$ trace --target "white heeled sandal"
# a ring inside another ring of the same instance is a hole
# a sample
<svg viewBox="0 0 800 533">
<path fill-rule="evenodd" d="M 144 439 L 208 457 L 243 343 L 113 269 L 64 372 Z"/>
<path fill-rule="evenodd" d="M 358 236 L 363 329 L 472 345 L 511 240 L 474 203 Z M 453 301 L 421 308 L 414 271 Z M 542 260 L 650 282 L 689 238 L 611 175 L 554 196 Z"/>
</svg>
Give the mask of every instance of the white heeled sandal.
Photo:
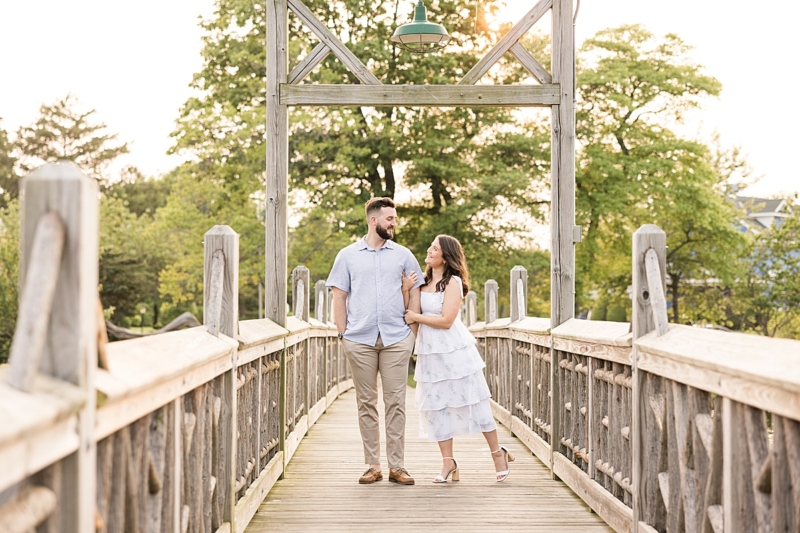
<svg viewBox="0 0 800 533">
<path fill-rule="evenodd" d="M 497 450 L 489 452 L 493 455 L 501 452 L 505 452 L 506 469 L 501 471 L 496 471 L 496 482 L 502 482 L 507 478 L 510 473 L 510 462 L 514 462 L 515 458 L 504 446 L 500 446 Z"/>
<path fill-rule="evenodd" d="M 449 459 L 453 461 L 455 467 L 447 473 L 444 477 L 442 475 L 438 475 L 431 481 L 434 483 L 446 483 L 451 476 L 453 481 L 455 482 L 460 480 L 459 468 L 456 460 L 452 457 L 443 457 L 443 459 Z"/>
</svg>

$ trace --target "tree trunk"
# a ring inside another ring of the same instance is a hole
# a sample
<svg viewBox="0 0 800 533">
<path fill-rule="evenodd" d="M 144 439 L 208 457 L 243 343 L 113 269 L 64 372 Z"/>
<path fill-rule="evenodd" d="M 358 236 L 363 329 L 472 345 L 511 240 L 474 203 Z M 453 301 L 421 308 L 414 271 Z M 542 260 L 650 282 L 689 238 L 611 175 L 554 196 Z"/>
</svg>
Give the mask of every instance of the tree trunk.
<svg viewBox="0 0 800 533">
<path fill-rule="evenodd" d="M 680 323 L 679 316 L 679 290 L 680 274 L 669 274 L 670 278 L 670 282 L 672 297 L 672 305 L 673 323 L 678 324 Z"/>
</svg>

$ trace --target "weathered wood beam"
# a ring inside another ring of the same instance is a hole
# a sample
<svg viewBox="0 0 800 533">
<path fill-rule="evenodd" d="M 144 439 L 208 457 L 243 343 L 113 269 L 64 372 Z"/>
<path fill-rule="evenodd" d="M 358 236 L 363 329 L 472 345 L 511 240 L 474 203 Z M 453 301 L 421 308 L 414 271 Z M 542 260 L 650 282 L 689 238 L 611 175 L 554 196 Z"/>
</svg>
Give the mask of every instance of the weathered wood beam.
<svg viewBox="0 0 800 533">
<path fill-rule="evenodd" d="M 287 106 L 280 101 L 280 87 L 287 82 L 288 64 L 288 21 L 287 0 L 267 0 L 266 18 L 267 22 L 266 67 L 267 78 L 266 125 L 267 155 L 266 176 L 266 211 L 265 222 L 266 232 L 265 255 L 266 259 L 265 276 L 265 316 L 282 327 L 286 323 L 288 232 L 288 168 L 289 150 L 288 146 L 289 132 Z"/>
<path fill-rule="evenodd" d="M 395 106 L 412 107 L 423 106 L 446 107 L 543 107 L 558 104 L 560 90 L 558 85 L 536 85 L 514 86 L 509 85 L 483 86 L 412 85 L 398 86 L 383 85 L 378 87 L 362 85 L 291 85 L 285 84 L 280 86 L 280 104 L 286 106 Z"/>
<path fill-rule="evenodd" d="M 300 0 L 288 0 L 288 7 L 339 59 L 361 82 L 367 85 L 380 85 L 381 83 L 374 75 Z"/>
<path fill-rule="evenodd" d="M 536 80 L 543 84 L 552 84 L 552 76 L 518 41 L 508 50 Z"/>
<path fill-rule="evenodd" d="M 39 372 L 71 383 L 79 387 L 86 396 L 85 404 L 79 413 L 75 430 L 79 443 L 77 451 L 62 461 L 64 481 L 59 495 L 59 531 L 90 531 L 94 528 L 96 485 L 96 443 L 94 437 L 96 402 L 94 378 L 97 361 L 97 338 L 98 234 L 98 186 L 96 180 L 86 176 L 71 162 L 48 163 L 22 179 L 22 205 L 20 221 L 22 232 L 20 271 L 22 287 L 31 268 L 34 229 L 41 216 L 49 212 L 55 213 L 64 224 L 66 236 L 45 340 L 39 365 Z"/>
<path fill-rule="evenodd" d="M 60 269 L 65 237 L 65 227 L 59 216 L 52 211 L 46 213 L 36 222 L 29 261 L 30 267 L 24 276 L 25 281 L 22 287 L 19 317 L 14 333 L 10 354 L 10 364 L 11 370 L 8 380 L 9 384 L 21 391 L 27 392 L 31 390 L 34 378 L 38 370 L 43 346 L 45 342 L 53 300 Z"/>
<path fill-rule="evenodd" d="M 303 80 L 309 73 L 331 53 L 331 49 L 324 43 L 319 43 L 303 60 L 299 62 L 288 76 L 288 84 L 296 84 Z"/>
<path fill-rule="evenodd" d="M 666 321 L 666 302 L 664 298 L 666 255 L 666 234 L 658 226 L 647 224 L 640 227 L 632 236 L 632 264 L 633 304 L 631 326 L 634 341 L 654 330 L 661 336 L 668 328 Z M 632 399 L 632 417 L 633 439 L 631 443 L 633 492 L 632 503 L 634 522 L 633 532 L 638 533 L 639 521 L 644 519 L 644 509 L 642 503 L 648 501 L 647 495 L 643 481 L 645 455 L 644 414 L 647 408 L 647 400 L 643 392 L 645 383 L 639 365 L 639 351 L 634 343 L 632 354 L 633 394 Z M 670 483 L 671 494 L 667 499 L 676 507 L 678 498 L 678 484 L 674 478 Z M 672 395 L 676 402 L 680 402 L 682 390 L 676 388 Z M 679 413 L 666 416 L 670 420 L 682 416 L 681 409 L 677 409 Z M 673 461 L 669 464 L 674 476 L 679 471 Z M 674 438 L 675 429 L 669 429 L 670 438 Z M 667 409 L 674 409 L 674 404 L 668 401 Z M 665 507 L 670 508 L 665 499 Z M 677 511 L 672 518 L 678 515 Z"/>
<path fill-rule="evenodd" d="M 552 67 L 553 81 L 559 85 L 559 104 L 552 107 L 551 140 L 551 292 L 551 329 L 574 317 L 575 295 L 575 254 L 574 250 L 575 206 L 575 158 L 574 69 L 573 0 L 552 0 Z M 559 416 L 562 401 L 558 373 L 558 353 L 551 349 L 551 428 L 554 442 L 558 442 L 561 435 Z M 546 9 L 547 3 L 540 2 L 529 14 L 530 19 L 539 7 L 542 14 Z M 553 445 L 551 452 L 555 453 L 558 447 Z M 551 458 L 551 471 L 554 459 Z"/>
<path fill-rule="evenodd" d="M 553 0 L 540 0 L 508 33 L 504 35 L 496 45 L 466 74 L 462 80 L 457 83 L 460 85 L 473 85 L 478 82 L 499 59 L 514 46 L 525 33 L 553 6 Z M 571 13 L 569 17 L 571 22 Z"/>
</svg>

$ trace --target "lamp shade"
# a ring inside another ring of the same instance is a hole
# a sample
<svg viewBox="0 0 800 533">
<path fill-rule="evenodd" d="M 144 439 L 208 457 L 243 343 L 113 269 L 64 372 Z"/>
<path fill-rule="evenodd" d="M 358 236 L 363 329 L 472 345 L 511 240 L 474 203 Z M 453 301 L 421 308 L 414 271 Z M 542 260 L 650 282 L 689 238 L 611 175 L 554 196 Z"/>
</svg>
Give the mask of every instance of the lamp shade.
<svg viewBox="0 0 800 533">
<path fill-rule="evenodd" d="M 404 49 L 416 53 L 427 53 L 436 51 L 444 47 L 450 41 L 450 36 L 444 26 L 434 23 L 429 22 L 427 18 L 427 10 L 422 0 L 418 0 L 414 13 L 414 20 L 411 22 L 398 27 L 391 38 L 391 41 L 397 44 Z"/>
</svg>

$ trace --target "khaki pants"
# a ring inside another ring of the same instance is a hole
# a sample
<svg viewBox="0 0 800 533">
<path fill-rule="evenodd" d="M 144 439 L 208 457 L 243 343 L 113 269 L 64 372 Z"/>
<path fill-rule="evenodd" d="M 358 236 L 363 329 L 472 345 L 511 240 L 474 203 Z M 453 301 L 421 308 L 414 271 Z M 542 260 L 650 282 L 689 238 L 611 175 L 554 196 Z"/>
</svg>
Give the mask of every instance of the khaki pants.
<svg viewBox="0 0 800 533">
<path fill-rule="evenodd" d="M 404 466 L 404 447 L 406 418 L 405 414 L 408 365 L 415 341 L 414 333 L 409 333 L 405 339 L 390 346 L 384 346 L 380 337 L 374 347 L 343 339 L 343 345 L 353 376 L 353 380 L 357 397 L 359 424 L 364 449 L 365 465 L 380 465 L 380 432 L 379 428 L 377 376 L 380 372 L 385 408 L 386 430 L 386 452 L 389 468 L 400 468 Z"/>
</svg>

